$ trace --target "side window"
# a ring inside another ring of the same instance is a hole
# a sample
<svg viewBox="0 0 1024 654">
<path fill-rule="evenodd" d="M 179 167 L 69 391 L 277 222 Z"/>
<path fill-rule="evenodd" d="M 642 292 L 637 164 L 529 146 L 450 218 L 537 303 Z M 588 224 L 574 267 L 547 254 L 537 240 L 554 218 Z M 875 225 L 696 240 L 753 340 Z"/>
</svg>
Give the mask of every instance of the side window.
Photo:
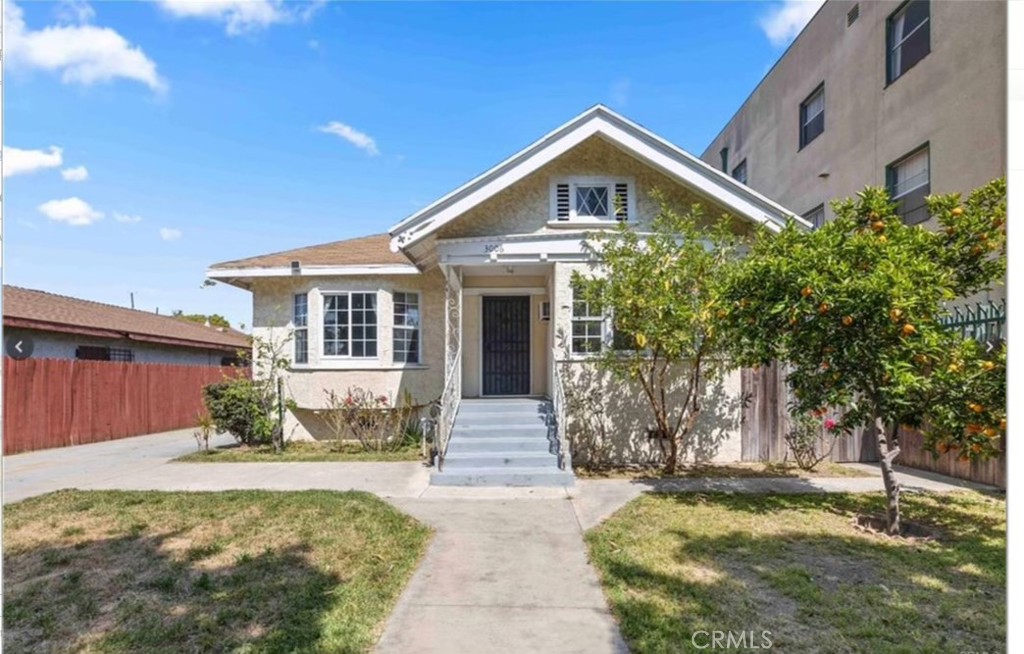
<svg viewBox="0 0 1024 654">
<path fill-rule="evenodd" d="M 398 363 L 420 363 L 420 297 L 418 293 L 396 292 L 393 295 L 393 362 Z"/>
<path fill-rule="evenodd" d="M 903 219 L 906 224 L 916 224 L 927 220 L 929 216 L 925 198 L 930 192 L 930 166 L 929 149 L 927 145 L 887 167 L 886 175 L 888 187 L 892 200 L 897 203 L 897 212 Z"/>
<path fill-rule="evenodd" d="M 815 229 L 819 228 L 825 223 L 825 211 L 823 203 L 822 204 L 802 215 L 806 220 L 812 224 Z"/>
<path fill-rule="evenodd" d="M 892 83 L 927 55 L 930 51 L 930 8 L 928 0 L 910 0 L 902 5 L 887 19 L 887 83 Z"/>
<path fill-rule="evenodd" d="M 578 285 L 574 285 L 572 290 L 571 351 L 575 354 L 583 354 L 596 353 L 601 351 L 604 339 L 604 333 L 605 317 L 599 305 L 585 299 Z"/>
<path fill-rule="evenodd" d="M 745 158 L 741 163 L 734 168 L 732 172 L 732 177 L 743 184 L 747 184 L 747 161 Z"/>
<path fill-rule="evenodd" d="M 308 363 L 308 298 L 307 294 L 295 294 L 293 297 L 293 318 L 294 340 L 294 363 L 301 364 Z"/>
<path fill-rule="evenodd" d="M 823 82 L 800 106 L 800 148 L 804 147 L 815 139 L 825 130 L 825 93 Z"/>
</svg>

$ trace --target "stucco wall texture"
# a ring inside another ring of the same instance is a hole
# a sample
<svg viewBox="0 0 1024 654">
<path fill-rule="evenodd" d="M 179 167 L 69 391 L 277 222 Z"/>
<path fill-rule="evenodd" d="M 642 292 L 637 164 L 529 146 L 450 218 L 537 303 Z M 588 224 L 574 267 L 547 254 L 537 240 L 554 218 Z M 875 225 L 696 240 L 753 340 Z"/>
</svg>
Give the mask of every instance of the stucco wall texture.
<svg viewBox="0 0 1024 654">
<path fill-rule="evenodd" d="M 749 186 L 801 215 L 824 203 L 827 218 L 833 217 L 829 201 L 852 196 L 866 185 L 886 185 L 886 167 L 926 143 L 930 147 L 931 193 L 966 192 L 1006 173 L 1006 70 L 1007 6 L 1005 2 L 930 2 L 930 53 L 889 85 L 886 80 L 886 23 L 902 3 L 894 0 L 863 1 L 829 0 L 703 153 L 701 159 L 720 169 L 722 148 L 728 148 L 729 171 L 746 159 Z M 800 105 L 823 82 L 825 93 L 825 131 L 801 149 L 799 135 Z M 859 18 L 848 25 L 848 13 L 858 4 Z"/>
</svg>

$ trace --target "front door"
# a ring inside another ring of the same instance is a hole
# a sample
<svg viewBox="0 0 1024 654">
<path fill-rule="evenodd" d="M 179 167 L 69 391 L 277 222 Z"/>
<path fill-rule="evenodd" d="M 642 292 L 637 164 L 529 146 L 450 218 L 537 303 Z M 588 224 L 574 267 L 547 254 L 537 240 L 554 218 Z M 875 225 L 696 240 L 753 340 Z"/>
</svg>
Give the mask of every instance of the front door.
<svg viewBox="0 0 1024 654">
<path fill-rule="evenodd" d="M 484 395 L 528 395 L 530 391 L 530 298 L 526 296 L 483 296 L 482 301 L 482 390 Z"/>
</svg>

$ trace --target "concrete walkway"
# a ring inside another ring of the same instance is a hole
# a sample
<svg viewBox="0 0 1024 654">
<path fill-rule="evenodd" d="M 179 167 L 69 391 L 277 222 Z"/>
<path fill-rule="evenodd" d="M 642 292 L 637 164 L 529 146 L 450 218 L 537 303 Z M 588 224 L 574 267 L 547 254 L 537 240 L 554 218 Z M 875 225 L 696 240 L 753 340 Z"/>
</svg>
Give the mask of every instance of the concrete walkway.
<svg viewBox="0 0 1024 654">
<path fill-rule="evenodd" d="M 391 503 L 437 530 L 424 559 L 392 614 L 376 650 L 382 654 L 524 654 L 615 654 L 628 652 L 606 603 L 596 575 L 587 560 L 582 531 L 570 502 L 565 499 L 474 500 L 470 499 L 392 499 Z"/>
</svg>

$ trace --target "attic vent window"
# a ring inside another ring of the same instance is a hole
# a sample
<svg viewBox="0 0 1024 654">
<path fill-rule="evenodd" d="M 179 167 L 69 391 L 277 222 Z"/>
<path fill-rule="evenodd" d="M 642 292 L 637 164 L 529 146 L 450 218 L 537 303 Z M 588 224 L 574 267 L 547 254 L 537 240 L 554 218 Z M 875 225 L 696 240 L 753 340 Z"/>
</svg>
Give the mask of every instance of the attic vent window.
<svg viewBox="0 0 1024 654">
<path fill-rule="evenodd" d="M 552 186 L 552 220 L 558 222 L 587 221 L 627 221 L 633 218 L 635 211 L 633 203 L 632 180 L 617 178 L 580 177 L 555 180 Z"/>
<path fill-rule="evenodd" d="M 851 26 L 857 20 L 859 16 L 859 4 L 857 4 L 847 13 L 847 27 Z"/>
</svg>

